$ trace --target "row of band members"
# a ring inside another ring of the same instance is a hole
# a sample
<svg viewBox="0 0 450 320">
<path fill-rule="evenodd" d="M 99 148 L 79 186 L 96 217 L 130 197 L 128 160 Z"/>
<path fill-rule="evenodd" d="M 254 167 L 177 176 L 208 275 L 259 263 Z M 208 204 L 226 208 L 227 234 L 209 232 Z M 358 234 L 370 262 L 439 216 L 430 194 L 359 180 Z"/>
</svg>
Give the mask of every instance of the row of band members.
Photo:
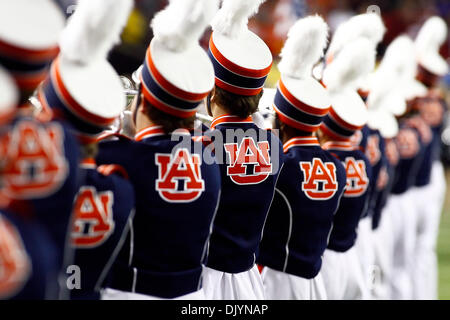
<svg viewBox="0 0 450 320">
<path fill-rule="evenodd" d="M 218 29 L 211 36 L 209 57 L 197 44 L 180 53 L 161 41 L 156 30 L 141 71 L 139 92 L 131 106 L 132 121 L 136 132 L 132 138 L 117 133 L 98 135 L 118 118 L 124 95 L 119 78 L 106 59 L 88 61 L 71 56 L 70 45 L 61 45 L 61 53 L 52 63 L 37 94 L 42 107 L 37 113 L 27 102 L 30 91 L 41 83 L 42 77 L 21 82 L 19 73 L 30 68 L 30 55 L 18 50 L 0 61 L 10 75 L 4 72 L 4 83 L 14 82 L 19 88 L 19 108 L 2 110 L 3 191 L 0 221 L 1 255 L 4 262 L 0 292 L 3 298 L 62 299 L 112 299 L 164 298 L 253 299 L 275 298 L 270 291 L 276 292 L 280 277 L 292 275 L 307 289 L 320 272 L 324 253 L 344 256 L 355 244 L 359 222 L 369 218 L 375 230 L 389 194 L 403 194 L 413 186 L 429 184 L 432 163 L 438 160 L 440 122 L 426 125 L 423 114 L 431 108 L 445 109 L 442 98 L 435 94 L 436 76 L 423 78 L 430 91 L 426 97 L 409 101 L 409 112 L 401 118 L 398 136 L 387 139 L 378 130 L 369 128 L 363 115 L 364 103 L 354 90 L 347 94 L 343 79 L 333 93 L 304 71 L 280 66 L 282 77 L 274 97 L 275 125 L 280 134 L 259 128 L 252 119 L 263 93 L 262 86 L 273 64 L 270 52 L 261 39 L 247 29 L 240 38 L 228 37 Z M 293 28 L 317 31 L 317 47 L 322 48 L 306 67 L 309 73 L 322 54 L 328 31 L 321 17 L 309 17 L 299 21 Z M 194 126 L 196 109 L 201 100 L 214 118 L 209 128 L 203 125 Z M 205 155 L 215 156 L 219 149 L 227 161 L 205 161 Z M 54 47 L 37 53 L 38 57 L 54 57 Z M 311 40 L 306 32 L 291 39 L 300 43 Z M 337 272 L 334 265 L 322 270 L 323 278 Z M 227 130 L 253 132 L 244 136 L 227 135 Z M 74 17 L 65 30 L 71 30 L 79 21 Z M 67 270 L 80 270 L 79 278 L 72 277 Z M 349 69 L 337 56 L 328 64 L 339 63 Z M 214 141 L 218 131 L 222 133 L 223 143 Z M 265 290 L 258 264 L 264 267 Z M 305 56 L 293 52 L 295 59 L 304 60 Z M 90 11 L 80 8 L 73 17 Z M 241 56 L 236 58 L 236 48 L 241 48 Z M 90 78 L 101 86 L 92 87 Z M 348 108 L 339 108 L 343 100 Z"/>
</svg>

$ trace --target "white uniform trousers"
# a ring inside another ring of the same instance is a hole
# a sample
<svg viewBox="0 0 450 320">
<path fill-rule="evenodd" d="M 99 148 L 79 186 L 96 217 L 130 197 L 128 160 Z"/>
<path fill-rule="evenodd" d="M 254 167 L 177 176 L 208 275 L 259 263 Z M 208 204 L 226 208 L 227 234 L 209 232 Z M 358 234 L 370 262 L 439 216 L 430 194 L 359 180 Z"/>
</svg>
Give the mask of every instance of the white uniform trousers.
<svg viewBox="0 0 450 320">
<path fill-rule="evenodd" d="M 102 291 L 101 300 L 205 300 L 205 295 L 203 289 L 197 291 L 192 293 L 181 296 L 176 298 L 170 299 L 161 298 L 153 296 L 136 293 L 124 291 L 108 288 L 107 288 Z"/>
<path fill-rule="evenodd" d="M 354 247 L 343 253 L 333 251 L 328 249 L 324 253 L 321 273 L 323 280 L 327 297 L 330 300 L 366 300 L 370 299 L 366 281 L 365 281 L 356 252 Z"/>
<path fill-rule="evenodd" d="M 411 271 L 412 266 L 415 262 L 415 258 L 414 251 L 416 239 L 416 219 L 414 195 L 414 189 L 413 188 L 400 195 L 392 195 L 390 212 L 394 236 L 392 258 L 391 296 L 390 299 L 395 300 L 411 300 L 413 297 L 413 281 Z"/>
<path fill-rule="evenodd" d="M 355 248 L 357 257 L 359 262 L 366 285 L 369 291 L 369 299 L 372 294 L 375 266 L 374 268 L 375 260 L 374 243 L 372 225 L 372 220 L 369 216 L 365 218 L 361 219 L 358 226 L 357 237 L 355 244 Z"/>
<path fill-rule="evenodd" d="M 416 228 L 416 239 L 414 251 L 415 262 L 412 266 L 411 271 L 413 282 L 413 299 L 426 300 L 433 300 L 437 299 L 438 293 L 438 264 L 436 250 L 440 219 L 445 198 L 446 184 L 444 170 L 441 161 L 437 161 L 433 164 L 430 183 L 426 186 L 414 189 L 414 195 L 416 219 L 417 223 Z"/>
<path fill-rule="evenodd" d="M 205 294 L 206 300 L 264 300 L 265 298 L 264 287 L 260 273 L 256 265 L 254 265 L 250 270 L 235 274 L 228 273 L 212 269 L 204 266 L 203 273 L 203 287 Z"/>
<path fill-rule="evenodd" d="M 276 270 L 266 267 L 263 268 L 262 275 L 267 300 L 327 300 L 326 292 L 321 274 L 319 273 L 314 279 L 307 279 Z"/>
<path fill-rule="evenodd" d="M 373 231 L 374 264 L 372 296 L 374 300 L 388 300 L 391 296 L 391 283 L 393 268 L 393 262 L 394 234 L 392 222 L 392 203 L 390 197 L 382 211 L 380 224 L 377 229 Z"/>
</svg>

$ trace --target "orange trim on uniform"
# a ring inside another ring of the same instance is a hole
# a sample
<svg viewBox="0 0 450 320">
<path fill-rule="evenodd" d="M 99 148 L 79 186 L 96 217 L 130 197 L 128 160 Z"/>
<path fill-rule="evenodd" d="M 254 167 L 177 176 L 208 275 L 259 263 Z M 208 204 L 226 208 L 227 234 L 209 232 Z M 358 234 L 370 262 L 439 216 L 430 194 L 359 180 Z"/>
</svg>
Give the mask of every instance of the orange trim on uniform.
<svg viewBox="0 0 450 320">
<path fill-rule="evenodd" d="M 308 137 L 296 137 L 289 140 L 283 145 L 283 151 L 286 153 L 290 148 L 298 146 L 300 147 L 311 146 L 320 146 L 319 142 L 317 138 L 317 137 L 310 136 Z"/>
<path fill-rule="evenodd" d="M 108 165 L 102 165 L 98 167 L 97 171 L 102 174 L 106 176 L 108 176 L 114 174 L 118 174 L 124 178 L 129 180 L 129 176 L 127 172 L 124 167 L 121 166 L 116 164 L 110 164 Z"/>
<path fill-rule="evenodd" d="M 357 147 L 352 144 L 351 141 L 330 141 L 323 144 L 322 147 L 324 150 L 328 150 L 332 149 L 333 150 L 348 151 L 352 151 L 357 150 Z"/>
<path fill-rule="evenodd" d="M 136 141 L 141 141 L 144 139 L 151 137 L 165 135 L 165 133 L 161 126 L 157 126 L 153 125 L 143 129 L 136 133 L 135 138 Z"/>
<path fill-rule="evenodd" d="M 94 169 L 98 167 L 97 166 L 95 159 L 91 158 L 85 158 L 87 159 L 82 159 L 80 163 L 80 166 L 84 168 Z"/>
<path fill-rule="evenodd" d="M 253 123 L 253 120 L 251 116 L 247 118 L 241 118 L 237 116 L 229 115 L 231 114 L 225 114 L 227 115 L 223 115 L 216 118 L 211 122 L 210 128 L 211 130 L 215 128 L 217 125 L 225 123 Z"/>
</svg>

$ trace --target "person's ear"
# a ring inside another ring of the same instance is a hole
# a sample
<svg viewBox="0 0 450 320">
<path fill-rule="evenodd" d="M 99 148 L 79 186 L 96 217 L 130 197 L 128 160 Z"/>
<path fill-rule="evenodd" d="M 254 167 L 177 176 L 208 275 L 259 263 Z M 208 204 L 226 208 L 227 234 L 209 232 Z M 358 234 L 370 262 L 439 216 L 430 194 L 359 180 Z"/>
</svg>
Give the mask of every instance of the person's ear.
<svg viewBox="0 0 450 320">
<path fill-rule="evenodd" d="M 205 98 L 206 100 L 205 102 L 206 110 L 209 116 L 213 116 L 212 109 L 212 105 L 214 102 L 213 100 L 215 96 L 215 88 L 213 88 L 213 89 L 207 97 Z"/>
</svg>

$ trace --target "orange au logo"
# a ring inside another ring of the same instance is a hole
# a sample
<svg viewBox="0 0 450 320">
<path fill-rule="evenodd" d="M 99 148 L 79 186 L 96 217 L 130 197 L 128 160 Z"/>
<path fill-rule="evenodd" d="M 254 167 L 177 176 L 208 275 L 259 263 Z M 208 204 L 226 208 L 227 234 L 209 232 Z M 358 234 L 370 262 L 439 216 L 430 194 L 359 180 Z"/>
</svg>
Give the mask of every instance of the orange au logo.
<svg viewBox="0 0 450 320">
<path fill-rule="evenodd" d="M 372 165 L 374 165 L 379 162 L 379 161 L 381 157 L 381 152 L 379 148 L 379 137 L 376 135 L 370 135 L 367 141 L 366 155 Z"/>
<path fill-rule="evenodd" d="M 5 219 L 0 216 L 0 299 L 5 299 L 11 297 L 22 289 L 29 277 L 31 270 L 31 262 L 26 252 L 21 238 L 15 227 Z"/>
<path fill-rule="evenodd" d="M 2 172 L 2 176 L 4 179 L 4 189 L 8 196 L 17 199 L 26 199 L 47 196 L 57 191 L 66 179 L 68 172 L 68 165 L 64 155 L 63 134 L 62 128 L 57 124 L 50 124 L 45 128 L 31 121 L 21 121 L 12 131 L 6 139 L 6 151 L 5 167 Z"/>
<path fill-rule="evenodd" d="M 107 240 L 114 230 L 113 210 L 112 209 L 114 196 L 111 191 L 102 192 L 98 193 L 94 187 L 82 187 L 77 195 L 75 199 L 73 215 L 74 222 L 71 237 L 72 246 L 79 248 L 90 248 L 97 247 Z"/>
<path fill-rule="evenodd" d="M 300 162 L 300 167 L 306 180 L 302 184 L 302 189 L 308 198 L 315 200 L 327 200 L 333 197 L 338 190 L 338 186 L 336 178 L 336 167 L 334 163 L 330 162 L 323 163 L 321 159 L 315 157 L 312 162 Z"/>
<path fill-rule="evenodd" d="M 357 197 L 363 195 L 366 191 L 369 184 L 369 180 L 367 176 L 365 162 L 362 160 L 357 160 L 352 157 L 347 157 L 344 164 L 346 169 L 347 179 L 346 189 L 344 195 L 346 197 Z"/>
<path fill-rule="evenodd" d="M 194 201 L 199 198 L 205 188 L 204 180 L 201 177 L 200 164 L 201 166 L 201 158 L 198 154 L 191 155 L 188 149 L 184 148 L 180 148 L 173 154 L 156 154 L 155 158 L 159 171 L 159 177 L 156 181 L 156 189 L 165 201 L 173 203 L 186 203 Z"/>
<path fill-rule="evenodd" d="M 227 174 L 234 183 L 241 185 L 259 184 L 265 180 L 272 172 L 272 166 L 269 154 L 270 145 L 267 141 L 258 142 L 256 146 L 254 139 L 246 136 L 239 145 L 236 143 L 225 144 L 224 147 L 227 154 L 230 160 L 230 164 L 227 169 Z M 248 174 L 247 170 L 251 165 L 253 168 L 253 172 Z"/>
</svg>

